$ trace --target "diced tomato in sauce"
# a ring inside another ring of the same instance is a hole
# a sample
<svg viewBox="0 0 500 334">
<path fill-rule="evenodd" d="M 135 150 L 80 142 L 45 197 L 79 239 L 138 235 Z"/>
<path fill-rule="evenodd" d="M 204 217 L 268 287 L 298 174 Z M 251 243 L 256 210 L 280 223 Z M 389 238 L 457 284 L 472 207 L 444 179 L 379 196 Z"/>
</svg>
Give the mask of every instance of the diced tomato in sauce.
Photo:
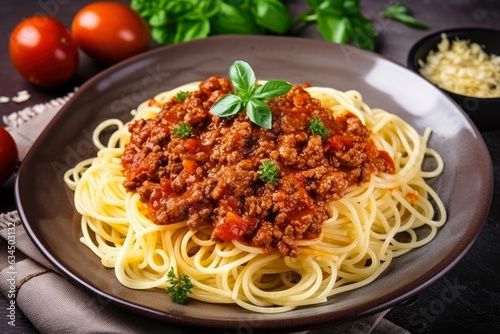
<svg viewBox="0 0 500 334">
<path fill-rule="evenodd" d="M 372 160 L 376 158 L 379 153 L 379 152 L 376 147 L 372 142 L 366 142 L 364 145 L 364 150 L 367 156 L 367 159 Z"/>
<path fill-rule="evenodd" d="M 194 173 L 198 167 L 198 163 L 196 161 L 192 160 L 184 160 L 182 163 L 183 166 L 185 171 L 189 173 Z"/>
<path fill-rule="evenodd" d="M 154 214 L 162 208 L 161 200 L 163 197 L 162 191 L 160 186 L 156 186 L 153 190 L 149 198 L 149 207 L 152 212 L 150 213 L 154 218 Z"/>
<path fill-rule="evenodd" d="M 293 98 L 293 101 L 296 106 L 302 106 L 307 103 L 310 99 L 310 95 L 306 93 L 302 93 L 302 94 L 295 95 Z"/>
<path fill-rule="evenodd" d="M 419 199 L 419 195 L 414 193 L 410 193 L 405 196 L 406 201 L 410 204 L 412 204 Z"/>
<path fill-rule="evenodd" d="M 355 138 L 349 137 L 347 136 L 336 135 L 329 137 L 326 141 L 329 147 L 334 151 L 343 151 L 347 150 L 353 146 L 356 141 Z"/>
<path fill-rule="evenodd" d="M 198 149 L 198 145 L 195 139 L 191 138 L 190 138 L 185 141 L 184 146 L 189 153 L 194 154 L 196 153 Z"/>
<path fill-rule="evenodd" d="M 164 178 L 163 177 L 160 181 L 160 185 L 162 193 L 163 193 L 164 197 L 169 197 L 173 192 L 172 185 L 172 181 L 168 179 Z"/>
<path fill-rule="evenodd" d="M 230 211 L 228 211 L 225 218 L 216 225 L 214 230 L 214 234 L 219 238 L 225 241 L 232 240 L 241 240 L 245 235 L 250 234 L 255 226 L 256 220 L 251 217 L 246 217 L 244 218 Z"/>
</svg>

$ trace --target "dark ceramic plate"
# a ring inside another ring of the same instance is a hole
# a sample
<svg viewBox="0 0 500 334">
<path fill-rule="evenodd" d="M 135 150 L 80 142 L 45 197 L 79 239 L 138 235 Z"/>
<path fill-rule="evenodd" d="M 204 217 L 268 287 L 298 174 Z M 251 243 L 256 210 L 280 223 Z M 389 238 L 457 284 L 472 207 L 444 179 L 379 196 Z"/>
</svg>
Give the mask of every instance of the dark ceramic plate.
<svg viewBox="0 0 500 334">
<path fill-rule="evenodd" d="M 40 251 L 63 273 L 76 283 L 128 309 L 150 317 L 172 323 L 211 329 L 237 328 L 243 323 L 261 329 L 297 330 L 355 319 L 387 308 L 405 300 L 436 281 L 461 259 L 481 230 L 490 206 L 493 184 L 491 159 L 480 134 L 460 108 L 438 89 L 414 73 L 380 56 L 351 47 L 311 40 L 275 37 L 222 36 L 154 50 L 119 64 L 99 74 L 85 84 L 59 113 L 39 138 L 20 167 L 16 185 L 16 201 L 26 230 Z M 157 93 L 216 74 L 227 76 L 229 66 L 237 59 L 249 61 L 259 79 L 281 79 L 296 83 L 310 82 L 314 85 L 334 87 L 342 90 L 357 89 L 370 106 L 383 108 L 402 117 L 422 133 L 427 126 L 434 129 L 429 145 L 440 152 L 445 162 L 444 174 L 432 183 L 445 204 L 449 218 L 432 243 L 396 259 L 376 281 L 366 287 L 339 295 L 323 304 L 300 308 L 287 313 L 266 315 L 252 313 L 233 305 L 215 305 L 191 300 L 187 306 L 173 304 L 161 289 L 144 291 L 128 289 L 119 284 L 112 270 L 104 268 L 97 257 L 80 242 L 80 216 L 74 209 L 72 193 L 63 183 L 62 174 L 82 159 L 94 156 L 96 152 L 91 144 L 91 133 L 97 124 L 108 118 L 130 119 L 129 110 Z"/>
</svg>

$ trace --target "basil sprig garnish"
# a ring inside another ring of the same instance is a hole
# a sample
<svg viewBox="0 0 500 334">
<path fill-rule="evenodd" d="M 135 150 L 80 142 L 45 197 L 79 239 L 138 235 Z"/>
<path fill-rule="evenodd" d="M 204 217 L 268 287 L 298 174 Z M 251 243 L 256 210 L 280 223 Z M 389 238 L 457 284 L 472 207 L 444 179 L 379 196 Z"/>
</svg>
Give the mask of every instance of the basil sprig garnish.
<svg viewBox="0 0 500 334">
<path fill-rule="evenodd" d="M 231 66 L 229 72 L 229 78 L 234 88 L 234 92 L 228 94 L 223 97 L 212 106 L 210 112 L 220 117 L 226 117 L 235 115 L 241 112 L 246 108 L 247 114 L 251 121 L 262 127 L 270 129 L 272 126 L 272 115 L 270 107 L 264 101 L 286 94 L 293 86 L 285 81 L 275 80 L 271 80 L 260 86 L 256 86 L 256 78 L 253 70 L 248 63 L 241 61 L 235 61 Z"/>
<path fill-rule="evenodd" d="M 418 20 L 414 18 L 407 7 L 403 4 L 399 2 L 396 2 L 385 10 L 385 11 L 381 13 L 382 17 L 395 20 L 400 22 L 410 27 L 421 29 L 428 29 L 429 27 L 427 23 Z"/>
</svg>

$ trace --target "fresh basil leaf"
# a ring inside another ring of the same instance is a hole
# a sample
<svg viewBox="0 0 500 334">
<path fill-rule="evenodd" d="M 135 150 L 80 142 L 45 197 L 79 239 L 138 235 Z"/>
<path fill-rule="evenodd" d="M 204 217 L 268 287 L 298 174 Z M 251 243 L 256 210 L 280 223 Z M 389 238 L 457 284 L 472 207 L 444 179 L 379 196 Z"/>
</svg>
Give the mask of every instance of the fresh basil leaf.
<svg viewBox="0 0 500 334">
<path fill-rule="evenodd" d="M 340 17 L 344 16 L 344 6 L 343 1 L 335 0 L 308 0 L 309 3 L 314 10 L 318 13 L 328 14 L 329 15 L 340 18 Z"/>
<path fill-rule="evenodd" d="M 245 8 L 249 6 L 249 2 L 252 0 L 223 0 L 221 1 L 229 5 L 236 7 Z"/>
<path fill-rule="evenodd" d="M 331 42 L 343 44 L 348 42 L 350 38 L 351 34 L 351 28 L 350 21 L 345 17 L 339 18 L 330 16 L 323 13 L 318 13 L 318 29 L 322 35 L 326 40 Z"/>
<path fill-rule="evenodd" d="M 369 19 L 362 15 L 360 15 L 351 20 L 352 21 L 353 21 L 356 26 L 362 27 L 364 31 L 368 36 L 372 37 L 376 37 L 378 34 L 378 32 L 374 27 Z"/>
<path fill-rule="evenodd" d="M 164 7 L 168 14 L 169 14 L 178 18 L 179 18 L 183 15 L 185 15 L 191 11 L 193 10 L 193 5 L 191 1 L 183 0 L 167 0 L 165 7 Z"/>
<path fill-rule="evenodd" d="M 200 10 L 200 11 L 205 18 L 210 18 L 217 14 L 219 10 L 221 5 L 221 1 L 219 0 L 199 0 L 199 5 L 197 6 Z"/>
<path fill-rule="evenodd" d="M 132 0 L 130 4 L 130 7 L 138 13 L 141 17 L 145 18 L 145 19 L 150 17 L 154 12 L 150 3 L 150 2 L 143 0 Z"/>
<path fill-rule="evenodd" d="M 132 0 L 130 6 L 133 9 L 137 12 L 147 21 L 158 12 L 164 10 L 169 0 L 159 0 L 155 1 L 147 0 Z M 176 1 L 178 0 L 173 0 Z"/>
<path fill-rule="evenodd" d="M 402 16 L 393 18 L 396 20 L 410 27 L 418 29 L 428 29 L 429 27 L 427 23 L 417 20 L 410 16 Z"/>
<path fill-rule="evenodd" d="M 253 88 L 255 84 L 255 74 L 253 70 L 247 62 L 241 61 L 236 61 L 230 66 L 229 73 L 229 77 L 231 81 L 233 86 L 238 92 L 240 96 L 244 97 L 248 97 Z"/>
<path fill-rule="evenodd" d="M 411 14 L 409 9 L 406 6 L 399 2 L 396 2 L 384 11 L 380 16 L 391 19 L 396 20 L 408 26 L 419 29 L 427 29 L 430 27 L 426 23 L 415 19 Z"/>
<path fill-rule="evenodd" d="M 354 42 L 357 47 L 368 50 L 373 51 L 374 49 L 374 43 L 373 38 L 365 33 L 361 28 L 357 27 L 356 26 L 353 30 L 354 38 Z"/>
<path fill-rule="evenodd" d="M 244 107 L 243 102 L 239 96 L 232 94 L 227 94 L 215 103 L 210 110 L 210 112 L 220 117 L 225 117 L 234 115 L 242 111 Z"/>
<path fill-rule="evenodd" d="M 246 107 L 247 114 L 251 121 L 264 128 L 271 129 L 272 125 L 272 113 L 270 107 L 264 102 L 260 100 L 254 99 L 250 99 Z"/>
<path fill-rule="evenodd" d="M 359 0 L 345 0 L 343 4 L 344 12 L 347 14 L 351 16 L 360 15 L 361 13 L 359 6 Z"/>
<path fill-rule="evenodd" d="M 202 38 L 207 37 L 210 31 L 210 24 L 208 19 L 201 19 L 196 21 L 187 20 L 183 21 L 179 21 L 177 24 L 177 30 L 174 39 L 174 43 L 176 43 L 198 39 Z"/>
<path fill-rule="evenodd" d="M 314 7 L 312 8 L 317 9 L 319 7 L 320 3 L 324 2 L 324 0 L 307 0 L 307 1 L 311 7 Z"/>
<path fill-rule="evenodd" d="M 408 13 L 408 10 L 406 6 L 399 2 L 397 2 L 395 3 L 389 7 L 383 12 L 383 16 L 394 16 L 406 14 Z"/>
<path fill-rule="evenodd" d="M 284 81 L 276 80 L 270 80 L 261 86 L 257 87 L 252 97 L 254 99 L 266 100 L 286 94 L 292 87 L 292 85 Z"/>
<path fill-rule="evenodd" d="M 153 27 L 151 30 L 151 34 L 154 41 L 161 45 L 165 45 L 168 44 L 168 35 L 166 27 Z"/>
<path fill-rule="evenodd" d="M 221 2 L 218 13 L 211 19 L 212 28 L 211 32 L 215 34 L 257 34 L 259 33 L 253 20 L 249 12 L 242 9 L 223 2 Z"/>
<path fill-rule="evenodd" d="M 369 20 L 364 17 L 360 17 L 351 19 L 351 24 L 353 24 L 353 34 L 355 45 L 361 48 L 372 51 L 374 50 L 374 38 L 377 34 L 377 32 L 374 28 Z"/>
<path fill-rule="evenodd" d="M 251 10 L 254 17 L 256 23 L 274 32 L 282 34 L 288 30 L 289 20 L 289 16 L 288 11 L 286 7 L 281 1 L 277 0 L 255 0 L 252 2 L 252 6 Z"/>
<path fill-rule="evenodd" d="M 150 17 L 148 21 L 149 25 L 153 27 L 160 27 L 166 25 L 168 20 L 167 19 L 167 12 L 164 10 L 162 10 L 157 12 Z"/>
<path fill-rule="evenodd" d="M 204 18 L 208 19 L 215 15 L 218 11 L 220 3 L 220 0 L 189 0 L 192 6 L 190 10 L 185 12 L 181 15 L 178 15 L 178 21 L 187 20 L 193 20 L 195 21 L 201 19 L 199 18 Z"/>
</svg>

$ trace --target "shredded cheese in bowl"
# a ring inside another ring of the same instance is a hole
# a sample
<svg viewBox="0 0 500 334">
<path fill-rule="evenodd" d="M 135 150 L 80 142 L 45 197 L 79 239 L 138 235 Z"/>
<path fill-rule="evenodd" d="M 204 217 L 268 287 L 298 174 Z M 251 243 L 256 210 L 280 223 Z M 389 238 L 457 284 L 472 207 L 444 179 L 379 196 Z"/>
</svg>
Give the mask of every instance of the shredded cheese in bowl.
<svg viewBox="0 0 500 334">
<path fill-rule="evenodd" d="M 422 75 L 442 88 L 451 92 L 472 97 L 484 97 L 489 98 L 500 97 L 500 57 L 495 55 L 489 55 L 476 43 L 472 43 L 468 40 L 453 40 L 451 43 L 443 32 L 441 42 L 437 45 L 438 51 L 431 51 L 427 57 L 426 61 L 419 60 L 420 72 Z"/>
</svg>

